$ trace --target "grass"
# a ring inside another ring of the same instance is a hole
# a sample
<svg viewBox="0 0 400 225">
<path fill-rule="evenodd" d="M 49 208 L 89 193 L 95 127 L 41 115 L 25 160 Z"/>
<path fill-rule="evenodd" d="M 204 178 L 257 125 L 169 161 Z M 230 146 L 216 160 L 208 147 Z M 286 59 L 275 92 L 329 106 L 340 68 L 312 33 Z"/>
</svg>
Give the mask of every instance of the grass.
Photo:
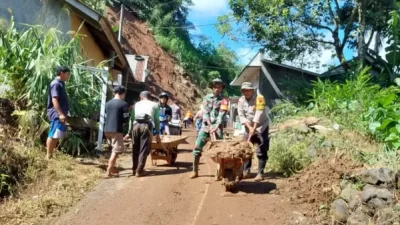
<svg viewBox="0 0 400 225">
<path fill-rule="evenodd" d="M 383 166 L 392 169 L 396 171 L 400 169 L 400 155 L 394 151 L 384 151 L 381 143 L 374 140 L 370 135 L 366 135 L 362 133 L 342 127 L 339 131 L 333 131 L 326 133 L 311 132 L 307 134 L 301 133 L 294 128 L 289 128 L 271 135 L 269 154 L 269 159 L 267 165 L 267 170 L 280 173 L 286 176 L 290 176 L 306 167 L 320 156 L 332 156 L 335 154 L 345 154 L 351 156 L 354 161 L 371 167 Z M 320 124 L 330 129 L 335 122 L 321 116 Z M 285 119 L 282 118 L 280 124 L 284 124 L 286 120 L 300 119 L 302 116 L 290 116 Z"/>
<path fill-rule="evenodd" d="M 10 186 L 12 195 L 0 204 L 0 224 L 6 225 L 23 224 L 49 224 L 51 220 L 66 212 L 70 207 L 80 200 L 82 196 L 96 184 L 96 181 L 101 177 L 102 170 L 97 167 L 80 165 L 72 157 L 62 154 L 57 154 L 56 159 L 48 162 L 44 160 L 45 154 L 43 150 L 39 149 L 29 149 L 15 143 L 14 147 L 8 151 L 14 153 L 13 157 L 7 156 L 8 160 L 18 159 L 22 162 L 27 162 L 24 167 L 16 164 L 13 172 L 19 174 L 18 181 Z M 9 164 L 7 168 L 13 168 Z M 15 174 L 9 174 L 9 176 L 15 176 Z"/>
</svg>

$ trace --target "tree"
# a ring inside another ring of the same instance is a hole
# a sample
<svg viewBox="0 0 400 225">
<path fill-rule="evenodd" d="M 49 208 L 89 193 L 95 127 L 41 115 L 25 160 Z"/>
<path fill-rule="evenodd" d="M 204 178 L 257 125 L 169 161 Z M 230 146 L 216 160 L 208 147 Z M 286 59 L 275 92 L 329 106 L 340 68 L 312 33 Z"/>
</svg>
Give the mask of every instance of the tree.
<svg viewBox="0 0 400 225">
<path fill-rule="evenodd" d="M 359 53 L 365 52 L 365 48 L 369 46 L 376 29 L 384 24 L 386 20 L 376 16 L 386 15 L 393 8 L 393 4 L 392 0 L 373 1 L 369 0 L 267 0 L 230 0 L 229 3 L 233 13 L 233 17 L 247 27 L 249 40 L 260 43 L 264 49 L 269 51 L 271 57 L 279 61 L 296 59 L 302 52 L 313 52 L 322 48 L 333 48 L 336 56 L 343 65 L 346 66 L 346 60 L 344 54 L 345 47 L 355 48 L 359 47 Z M 226 35 L 231 35 L 232 28 L 228 22 L 230 16 L 225 16 L 218 19 L 223 23 L 217 26 L 221 34 Z M 370 30 L 370 36 L 366 38 L 367 43 L 364 43 L 365 35 L 367 30 Z M 361 31 L 359 29 L 359 19 L 362 22 Z M 371 10 L 371 6 L 377 7 Z M 363 40 L 359 44 L 358 40 Z"/>
</svg>

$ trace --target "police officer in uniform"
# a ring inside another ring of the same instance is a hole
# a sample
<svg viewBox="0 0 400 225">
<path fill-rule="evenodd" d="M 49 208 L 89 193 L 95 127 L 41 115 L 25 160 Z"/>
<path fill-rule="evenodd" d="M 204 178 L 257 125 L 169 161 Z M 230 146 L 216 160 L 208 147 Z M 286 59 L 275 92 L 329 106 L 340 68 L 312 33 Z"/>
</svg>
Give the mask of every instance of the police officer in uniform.
<svg viewBox="0 0 400 225">
<path fill-rule="evenodd" d="M 258 145 L 256 152 L 256 155 L 258 159 L 258 172 L 255 181 L 259 181 L 264 180 L 263 174 L 268 158 L 267 153 L 269 149 L 269 139 L 268 135 L 269 127 L 269 122 L 267 114 L 265 107 L 265 100 L 263 96 L 255 92 L 255 88 L 253 86 L 250 82 L 244 82 L 241 87 L 241 91 L 243 95 L 238 102 L 238 114 L 240 119 L 240 123 L 245 126 L 246 134 L 244 138 L 254 144 Z M 251 165 L 252 161 L 250 159 L 244 166 L 244 178 L 249 178 Z"/>
<path fill-rule="evenodd" d="M 203 98 L 202 107 L 203 108 L 202 115 L 203 125 L 200 130 L 195 144 L 195 148 L 193 152 L 194 157 L 193 166 L 193 172 L 189 178 L 198 178 L 198 167 L 201 155 L 202 149 L 206 143 L 209 137 L 215 135 L 216 139 L 223 139 L 222 124 L 223 115 L 224 116 L 228 109 L 228 104 L 227 99 L 223 99 L 222 92 L 225 88 L 225 84 L 219 78 L 212 80 L 209 86 L 213 89 L 213 93 L 207 95 Z"/>
<path fill-rule="evenodd" d="M 161 126 L 160 130 L 160 134 L 161 136 L 164 132 L 168 135 L 170 135 L 169 124 L 170 121 L 172 117 L 172 109 L 167 103 L 169 99 L 169 95 L 167 93 L 163 92 L 159 95 L 160 104 L 159 102 L 160 121 L 160 126 Z"/>
<path fill-rule="evenodd" d="M 159 114 L 159 108 L 158 104 L 149 100 L 151 94 L 147 91 L 142 91 L 140 94 L 140 101 L 135 104 L 131 112 L 131 114 L 129 126 L 129 130 L 127 135 L 132 134 L 133 149 L 132 151 L 133 171 L 133 175 L 136 175 L 136 177 L 140 177 L 145 175 L 144 166 L 145 168 L 146 161 L 151 149 L 151 145 L 153 137 L 152 127 L 153 121 L 155 126 L 156 134 L 156 139 L 157 143 L 161 142 L 159 134 L 160 127 Z"/>
</svg>

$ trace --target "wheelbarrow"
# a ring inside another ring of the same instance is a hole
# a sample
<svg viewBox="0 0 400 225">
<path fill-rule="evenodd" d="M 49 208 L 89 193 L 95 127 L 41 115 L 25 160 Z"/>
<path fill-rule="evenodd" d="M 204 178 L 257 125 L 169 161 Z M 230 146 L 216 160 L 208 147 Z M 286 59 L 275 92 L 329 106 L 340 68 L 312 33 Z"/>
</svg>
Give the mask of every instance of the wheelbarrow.
<svg viewBox="0 0 400 225">
<path fill-rule="evenodd" d="M 217 167 L 215 177 L 216 182 L 222 180 L 222 184 L 226 192 L 227 191 L 231 191 L 235 188 L 236 184 L 242 180 L 243 176 L 243 165 L 252 157 L 246 158 L 242 158 L 236 157 L 232 155 L 231 157 L 226 156 L 222 157 L 216 156 L 211 158 L 216 164 L 217 162 Z M 211 141 L 215 142 L 232 141 L 230 140 L 216 140 L 215 133 L 211 135 Z"/>
<path fill-rule="evenodd" d="M 169 166 L 173 165 L 176 161 L 178 153 L 178 145 L 185 142 L 187 138 L 187 136 L 179 136 L 172 135 L 168 136 L 161 136 L 161 143 L 157 143 L 155 139 L 155 137 L 152 141 L 151 149 L 152 148 L 150 155 L 151 155 L 152 164 L 153 166 L 157 166 L 157 160 L 165 160 Z"/>
</svg>

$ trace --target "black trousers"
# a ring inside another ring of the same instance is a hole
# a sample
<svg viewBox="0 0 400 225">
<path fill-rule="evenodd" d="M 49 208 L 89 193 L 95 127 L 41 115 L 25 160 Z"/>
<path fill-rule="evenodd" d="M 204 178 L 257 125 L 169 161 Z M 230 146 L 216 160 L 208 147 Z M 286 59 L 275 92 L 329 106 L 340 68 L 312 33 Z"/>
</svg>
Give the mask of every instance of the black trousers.
<svg viewBox="0 0 400 225">
<path fill-rule="evenodd" d="M 153 137 L 152 132 L 152 125 L 148 123 L 135 123 L 133 128 L 132 135 L 133 148 L 132 152 L 133 172 L 142 172 L 146 164 L 147 158 L 149 154 L 151 149 L 152 137 Z"/>
<path fill-rule="evenodd" d="M 269 140 L 269 127 L 267 127 L 261 134 L 257 133 L 250 138 L 251 143 L 259 145 L 258 146 L 256 150 L 256 155 L 258 159 L 259 163 L 259 167 L 258 171 L 259 173 L 263 173 L 264 168 L 268 160 Z M 250 158 L 244 165 L 244 172 L 249 171 L 250 171 L 251 165 L 252 165 L 252 161 Z M 244 135 L 245 140 L 247 141 L 248 137 L 247 135 Z"/>
</svg>

